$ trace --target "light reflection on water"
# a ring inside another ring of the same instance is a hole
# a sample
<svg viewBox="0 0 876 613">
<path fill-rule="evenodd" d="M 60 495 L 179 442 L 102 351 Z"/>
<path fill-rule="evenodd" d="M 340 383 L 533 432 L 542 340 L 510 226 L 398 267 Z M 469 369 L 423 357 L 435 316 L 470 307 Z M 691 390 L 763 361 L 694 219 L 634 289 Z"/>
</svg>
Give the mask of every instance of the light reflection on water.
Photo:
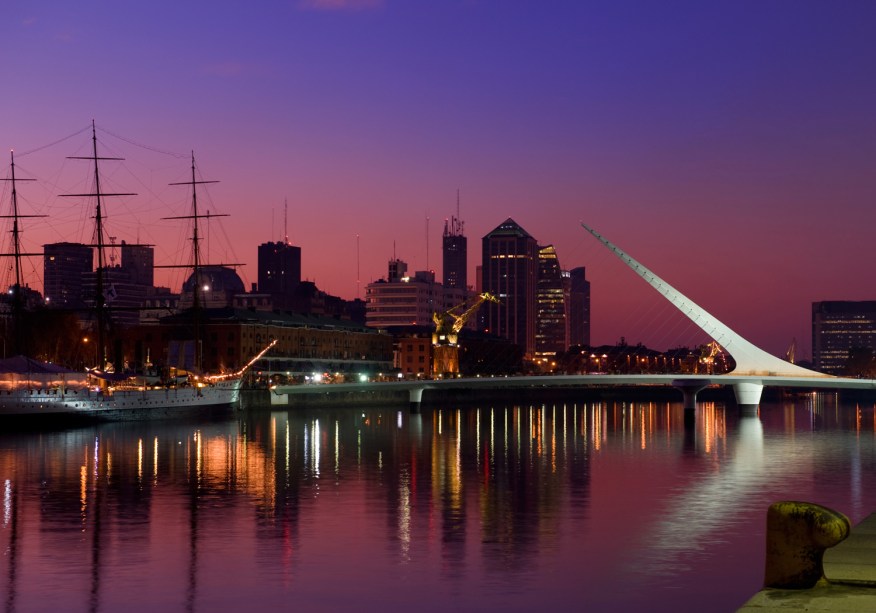
<svg viewBox="0 0 876 613">
<path fill-rule="evenodd" d="M 0 482 L 3 488 L 0 575 L 5 610 L 233 610 L 244 607 L 332 610 L 356 607 L 429 610 L 502 608 L 512 610 L 553 607 L 562 609 L 733 610 L 759 589 L 762 573 L 766 506 L 779 499 L 806 499 L 843 511 L 856 522 L 876 510 L 876 476 L 861 467 L 875 465 L 873 405 L 842 404 L 832 395 L 803 396 L 762 407 L 760 417 L 740 418 L 735 408 L 713 403 L 700 404 L 695 426 L 686 427 L 680 403 L 624 401 L 443 408 L 415 416 L 397 410 L 345 409 L 250 413 L 233 420 L 196 425 L 173 423 L 115 424 L 57 432 L 0 435 Z"/>
</svg>

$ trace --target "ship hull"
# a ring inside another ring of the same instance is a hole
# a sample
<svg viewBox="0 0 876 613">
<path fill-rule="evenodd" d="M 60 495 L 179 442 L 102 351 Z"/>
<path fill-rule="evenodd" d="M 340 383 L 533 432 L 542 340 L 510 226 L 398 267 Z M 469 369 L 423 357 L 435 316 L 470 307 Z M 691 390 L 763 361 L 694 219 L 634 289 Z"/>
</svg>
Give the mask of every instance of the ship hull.
<svg viewBox="0 0 876 613">
<path fill-rule="evenodd" d="M 235 378 L 199 388 L 188 386 L 170 388 L 135 390 L 116 390 L 110 394 L 86 389 L 76 390 L 51 389 L 16 390 L 0 393 L 0 421 L 44 423 L 79 421 L 124 421 L 188 417 L 230 412 L 239 406 L 241 379 Z"/>
</svg>

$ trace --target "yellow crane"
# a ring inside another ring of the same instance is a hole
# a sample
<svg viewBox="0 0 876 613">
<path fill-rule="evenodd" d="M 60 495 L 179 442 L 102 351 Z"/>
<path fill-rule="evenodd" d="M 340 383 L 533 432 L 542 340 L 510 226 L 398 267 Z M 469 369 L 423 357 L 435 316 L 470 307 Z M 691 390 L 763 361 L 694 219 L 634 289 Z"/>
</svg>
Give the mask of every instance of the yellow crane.
<svg viewBox="0 0 876 613">
<path fill-rule="evenodd" d="M 442 375 L 454 375 L 459 373 L 458 344 L 458 335 L 467 322 L 484 302 L 492 302 L 498 304 L 499 300 L 491 294 L 485 292 L 474 296 L 464 302 L 441 313 L 433 313 L 433 320 L 435 324 L 435 330 L 432 335 L 433 353 L 433 372 Z"/>
<path fill-rule="evenodd" d="M 722 350 L 720 345 L 716 341 L 712 341 L 704 346 L 703 345 L 699 362 L 705 365 L 706 374 L 712 374 L 714 369 L 715 358 Z"/>
</svg>

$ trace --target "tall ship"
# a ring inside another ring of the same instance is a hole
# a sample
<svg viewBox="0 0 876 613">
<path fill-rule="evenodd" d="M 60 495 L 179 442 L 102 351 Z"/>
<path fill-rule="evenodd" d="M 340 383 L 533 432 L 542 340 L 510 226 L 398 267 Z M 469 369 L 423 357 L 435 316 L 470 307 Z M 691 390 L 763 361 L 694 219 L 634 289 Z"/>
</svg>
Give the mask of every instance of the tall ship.
<svg viewBox="0 0 876 613">
<path fill-rule="evenodd" d="M 202 370 L 203 357 L 201 336 L 199 275 L 201 271 L 199 221 L 219 215 L 198 212 L 197 185 L 215 181 L 197 181 L 194 154 L 191 163 L 191 181 L 170 184 L 192 186 L 191 214 L 167 219 L 190 220 L 192 225 L 192 262 L 183 266 L 192 270 L 193 287 L 192 326 L 194 337 L 192 363 L 180 371 L 119 373 L 108 367 L 106 350 L 111 286 L 106 288 L 103 276 L 106 269 L 104 218 L 104 198 L 136 194 L 102 192 L 100 182 L 99 161 L 123 159 L 99 156 L 95 126 L 92 121 L 92 155 L 71 157 L 93 162 L 93 192 L 63 196 L 94 198 L 95 241 L 92 245 L 97 254 L 96 285 L 93 300 L 94 323 L 92 328 L 97 349 L 97 365 L 92 369 L 77 370 L 19 355 L 0 360 L 0 421 L 21 420 L 42 426 L 72 420 L 110 421 L 191 416 L 229 411 L 238 406 L 241 386 L 245 372 L 277 342 L 273 340 L 239 370 L 211 374 Z M 12 219 L 12 252 L 2 255 L 14 259 L 15 283 L 10 289 L 14 338 L 12 344 L 17 352 L 23 347 L 22 338 L 27 332 L 21 325 L 24 310 L 21 259 L 26 254 L 21 251 L 19 222 L 22 218 L 39 216 L 19 214 L 17 198 L 14 155 L 12 153 L 10 178 L 3 180 L 11 182 L 11 214 L 0 217 Z"/>
</svg>

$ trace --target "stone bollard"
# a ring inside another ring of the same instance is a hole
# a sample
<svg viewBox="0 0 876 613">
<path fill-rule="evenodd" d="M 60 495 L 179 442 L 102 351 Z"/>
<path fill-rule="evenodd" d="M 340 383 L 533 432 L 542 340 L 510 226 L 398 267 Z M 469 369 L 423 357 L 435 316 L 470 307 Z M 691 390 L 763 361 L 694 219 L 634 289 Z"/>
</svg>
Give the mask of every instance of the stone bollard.
<svg viewBox="0 0 876 613">
<path fill-rule="evenodd" d="M 822 563 L 824 551 L 847 538 L 850 531 L 850 522 L 845 515 L 816 504 L 792 501 L 772 503 L 767 514 L 765 588 L 805 589 L 815 586 L 824 576 Z"/>
</svg>

